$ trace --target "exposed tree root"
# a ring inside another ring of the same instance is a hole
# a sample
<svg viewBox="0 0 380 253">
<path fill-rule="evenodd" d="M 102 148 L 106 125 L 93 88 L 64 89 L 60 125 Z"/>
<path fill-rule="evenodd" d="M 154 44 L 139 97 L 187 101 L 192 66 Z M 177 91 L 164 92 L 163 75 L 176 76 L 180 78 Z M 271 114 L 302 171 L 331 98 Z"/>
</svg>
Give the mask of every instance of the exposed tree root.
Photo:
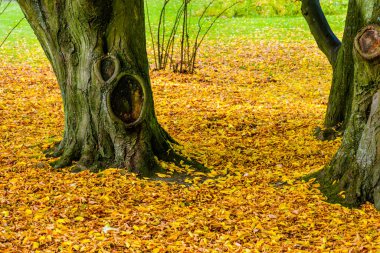
<svg viewBox="0 0 380 253">
<path fill-rule="evenodd" d="M 209 169 L 194 159 L 187 157 L 181 154 L 173 148 L 173 145 L 179 145 L 168 133 L 161 128 L 159 138 L 154 138 L 155 140 L 160 139 L 160 145 L 156 142 L 151 144 L 153 147 L 151 156 L 144 159 L 143 166 L 144 166 L 149 168 L 140 169 L 138 164 L 135 168 L 127 168 L 124 164 L 134 164 L 130 161 L 116 161 L 115 156 L 105 159 L 95 147 L 92 151 L 90 145 L 86 145 L 81 152 L 78 148 L 77 142 L 73 141 L 71 144 L 64 140 L 60 143 L 55 143 L 55 145 L 45 151 L 46 157 L 51 157 L 58 158 L 57 160 L 51 163 L 52 168 L 59 169 L 74 165 L 70 170 L 75 173 L 87 170 L 94 172 L 98 172 L 108 168 L 119 168 L 124 169 L 127 171 L 134 172 L 143 177 L 155 177 L 157 172 L 166 172 L 157 162 L 154 158 L 155 155 L 160 160 L 174 164 L 179 167 L 189 166 L 195 170 L 206 173 L 209 172 Z M 189 175 L 178 173 L 174 176 L 177 178 L 188 178 Z M 132 159 L 132 156 L 126 155 L 125 159 Z M 66 148 L 63 148 L 62 142 L 66 144 Z"/>
</svg>

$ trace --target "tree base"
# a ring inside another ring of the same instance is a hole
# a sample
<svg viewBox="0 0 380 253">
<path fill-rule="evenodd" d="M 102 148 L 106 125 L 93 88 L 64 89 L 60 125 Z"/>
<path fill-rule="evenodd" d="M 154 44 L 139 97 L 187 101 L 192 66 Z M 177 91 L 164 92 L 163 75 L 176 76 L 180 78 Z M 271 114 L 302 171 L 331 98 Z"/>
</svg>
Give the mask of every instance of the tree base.
<svg viewBox="0 0 380 253">
<path fill-rule="evenodd" d="M 368 172 L 364 172 L 357 163 L 355 155 L 345 150 L 343 145 L 337 153 L 330 163 L 330 164 L 321 170 L 304 177 L 305 181 L 314 178 L 320 185 L 320 191 L 327 197 L 327 202 L 332 203 L 340 204 L 346 207 L 353 208 L 358 207 L 366 202 L 374 203 L 376 208 L 380 211 L 380 194 L 379 179 L 380 177 L 378 168 L 374 167 L 374 169 Z"/>
<path fill-rule="evenodd" d="M 351 208 L 356 208 L 365 202 L 360 200 L 355 196 L 353 196 L 346 191 L 342 190 L 342 186 L 340 182 L 336 180 L 331 181 L 325 174 L 325 169 L 315 172 L 303 177 L 303 180 L 308 181 L 312 179 L 316 179 L 316 182 L 320 185 L 319 189 L 326 198 L 326 202 L 333 204 L 339 204 L 346 207 Z"/>
<path fill-rule="evenodd" d="M 137 172 L 131 168 L 127 168 L 114 160 L 111 159 L 107 160 L 98 160 L 81 158 L 79 159 L 75 156 L 69 156 L 64 154 L 73 154 L 73 152 L 65 152 L 63 148 L 62 142 L 56 142 L 53 147 L 49 148 L 43 152 L 47 158 L 59 158 L 55 161 L 50 163 L 51 166 L 56 169 L 61 169 L 67 167 L 72 166 L 70 172 L 77 173 L 88 170 L 91 172 L 97 173 L 109 168 L 119 168 L 131 172 Z M 188 166 L 199 172 L 208 173 L 211 171 L 202 164 L 191 158 L 186 157 L 176 151 L 172 148 L 172 144 L 180 145 L 168 135 L 167 135 L 170 148 L 160 154 L 157 154 L 157 158 L 166 162 L 172 163 L 181 168 Z M 165 169 L 160 166 L 157 160 L 154 159 L 154 161 L 149 168 L 137 173 L 140 177 L 151 177 L 149 178 L 164 180 L 161 178 L 157 178 L 155 173 L 165 173 Z M 165 179 L 165 181 L 170 181 L 184 183 L 185 179 L 190 177 L 188 174 L 175 172 L 171 179 Z M 86 164 L 82 162 L 86 160 Z"/>
</svg>

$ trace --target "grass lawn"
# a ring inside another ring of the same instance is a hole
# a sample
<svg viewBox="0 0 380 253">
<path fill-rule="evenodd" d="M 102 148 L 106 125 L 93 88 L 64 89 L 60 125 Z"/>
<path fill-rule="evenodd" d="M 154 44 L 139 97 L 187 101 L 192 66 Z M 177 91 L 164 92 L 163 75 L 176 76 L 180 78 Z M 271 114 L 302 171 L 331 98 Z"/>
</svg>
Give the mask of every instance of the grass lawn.
<svg viewBox="0 0 380 253">
<path fill-rule="evenodd" d="M 221 17 L 210 31 L 206 39 L 212 41 L 219 40 L 229 41 L 232 39 L 237 39 L 289 41 L 313 40 L 306 23 L 302 17 L 298 16 L 295 17 L 259 17 L 249 18 L 245 17 L 239 18 L 227 18 Z M 4 46 L 13 48 L 23 44 L 29 44 L 31 48 L 35 48 L 37 41 L 33 32 L 25 19 L 11 34 Z M 12 28 L 23 16 L 21 11 L 16 3 L 11 3 L 9 8 L 0 16 L 0 42 L 4 39 L 7 34 Z M 345 15 L 327 16 L 333 30 L 340 38 L 343 32 Z M 151 20 L 153 28 L 157 28 L 158 16 L 161 6 L 157 1 L 153 1 L 149 10 L 151 14 Z M 172 21 L 175 14 L 175 8 L 169 8 L 167 14 L 168 21 Z M 196 23 L 199 17 L 191 16 L 192 30 L 196 29 Z M 147 42 L 149 48 L 151 45 L 150 34 L 147 31 Z M 208 18 L 210 21 L 212 18 Z"/>
<path fill-rule="evenodd" d="M 11 3 L 2 15 L 0 15 L 0 40 L 2 41 L 8 33 L 24 16 L 19 7 L 17 3 Z M 8 40 L 8 44 L 14 43 L 18 41 L 25 43 L 30 43 L 35 44 L 36 40 L 33 32 L 25 19 L 12 33 Z M 0 9 L 3 9 L 7 3 L 3 3 Z"/>
</svg>

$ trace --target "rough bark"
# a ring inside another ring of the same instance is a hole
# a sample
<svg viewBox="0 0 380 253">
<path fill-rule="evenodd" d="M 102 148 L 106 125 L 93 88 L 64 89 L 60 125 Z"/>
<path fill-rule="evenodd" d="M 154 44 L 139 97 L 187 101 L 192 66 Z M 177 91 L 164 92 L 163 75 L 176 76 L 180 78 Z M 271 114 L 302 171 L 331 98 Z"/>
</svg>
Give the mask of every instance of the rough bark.
<svg viewBox="0 0 380 253">
<path fill-rule="evenodd" d="M 343 131 L 347 124 L 351 111 L 353 92 L 353 76 L 354 70 L 352 54 L 353 44 L 353 40 L 359 30 L 363 25 L 363 21 L 360 6 L 362 5 L 361 1 L 351 0 L 349 2 L 344 33 L 342 42 L 339 41 L 332 31 L 324 15 L 318 0 L 302 0 L 302 12 L 319 47 L 326 56 L 331 64 L 333 71 L 333 78 L 325 117 L 324 126 L 328 130 L 334 128 Z M 330 139 L 329 133 L 325 138 Z M 335 134 L 334 130 L 329 132 Z"/>
<path fill-rule="evenodd" d="M 346 127 L 351 113 L 354 85 L 353 86 L 354 74 L 354 67 L 352 49 L 353 51 L 353 41 L 358 31 L 363 27 L 364 23 L 360 8 L 361 3 L 356 0 L 350 0 L 349 2 L 347 15 L 346 17 L 346 21 L 342 43 L 339 49 L 335 63 L 332 65 L 333 71 L 333 77 L 324 124 L 325 128 L 334 128 L 334 127 L 343 131 Z"/>
<path fill-rule="evenodd" d="M 57 168 L 67 166 L 77 159 L 79 168 L 120 167 L 127 168 L 142 175 L 151 175 L 158 167 L 154 156 L 166 160 L 177 158 L 170 146 L 173 141 L 158 123 L 155 114 L 146 53 L 143 0 L 115 0 L 103 1 L 77 0 L 18 0 L 22 9 L 51 63 L 60 87 L 64 104 L 65 126 L 63 138 L 55 154 L 61 158 L 54 164 Z"/>
<path fill-rule="evenodd" d="M 349 206 L 357 206 L 367 201 L 373 202 L 378 209 L 380 209 L 380 136 L 379 132 L 380 126 L 380 28 L 379 24 L 380 10 L 380 0 L 370 0 L 362 1 L 356 0 L 356 6 L 361 18 L 356 22 L 362 22 L 363 26 L 352 41 L 353 46 L 353 92 L 351 108 L 351 113 L 343 137 L 342 144 L 329 165 L 316 175 L 321 184 L 321 188 L 327 195 L 331 201 L 342 203 Z"/>
</svg>

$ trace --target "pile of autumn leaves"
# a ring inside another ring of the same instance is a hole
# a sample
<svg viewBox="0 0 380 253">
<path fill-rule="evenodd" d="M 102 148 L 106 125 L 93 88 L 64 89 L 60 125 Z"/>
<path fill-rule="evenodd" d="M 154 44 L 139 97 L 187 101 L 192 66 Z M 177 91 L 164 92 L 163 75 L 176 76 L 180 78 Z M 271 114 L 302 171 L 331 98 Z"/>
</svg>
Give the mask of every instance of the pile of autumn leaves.
<svg viewBox="0 0 380 253">
<path fill-rule="evenodd" d="M 313 129 L 322 124 L 329 88 L 331 72 L 327 62 L 312 43 L 244 42 L 231 41 L 228 45 L 215 42 L 205 45 L 199 60 L 199 67 L 195 75 L 176 75 L 169 72 L 151 72 L 158 121 L 183 145 L 183 152 L 191 154 L 212 170 L 206 175 L 188 170 L 191 175 L 187 185 L 140 179 L 131 174 L 123 174 L 114 169 L 95 174 L 84 172 L 77 174 L 53 171 L 42 151 L 60 139 L 63 127 L 62 110 L 60 95 L 54 76 L 44 60 L 22 62 L 8 60 L 0 64 L 0 252 L 262 252 L 307 252 L 380 250 L 380 216 L 370 204 L 354 210 L 326 203 L 313 181 L 303 182 L 299 178 L 326 165 L 339 145 L 339 141 L 321 142 L 312 137 Z M 168 171 L 158 177 L 170 177 L 176 166 L 161 163 Z M 42 57 L 41 51 L 37 51 L 35 58 Z M 200 181 L 205 175 L 209 179 Z"/>
</svg>

